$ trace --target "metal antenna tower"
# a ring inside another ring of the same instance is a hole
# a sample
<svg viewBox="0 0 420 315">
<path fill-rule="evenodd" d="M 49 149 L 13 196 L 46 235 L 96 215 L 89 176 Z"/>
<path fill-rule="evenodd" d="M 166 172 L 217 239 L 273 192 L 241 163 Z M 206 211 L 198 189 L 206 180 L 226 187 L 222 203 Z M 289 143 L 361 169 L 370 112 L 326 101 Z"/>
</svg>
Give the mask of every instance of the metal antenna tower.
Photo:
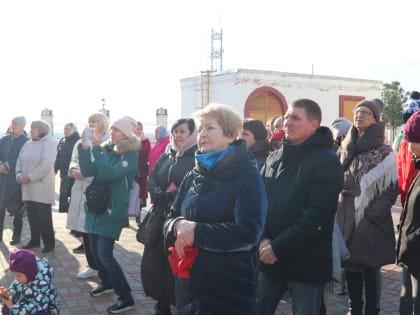
<svg viewBox="0 0 420 315">
<path fill-rule="evenodd" d="M 221 28 L 219 32 L 215 32 L 213 28 L 212 30 L 211 39 L 211 70 L 212 72 L 219 71 L 223 71 L 223 33 Z"/>
</svg>

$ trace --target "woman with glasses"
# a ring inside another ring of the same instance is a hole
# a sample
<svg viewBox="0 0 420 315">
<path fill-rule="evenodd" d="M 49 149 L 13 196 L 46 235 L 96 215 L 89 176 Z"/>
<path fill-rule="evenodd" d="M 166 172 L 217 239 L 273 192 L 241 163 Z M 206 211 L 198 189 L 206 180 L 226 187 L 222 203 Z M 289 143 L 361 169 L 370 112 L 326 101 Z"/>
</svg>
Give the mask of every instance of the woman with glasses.
<svg viewBox="0 0 420 315">
<path fill-rule="evenodd" d="M 345 171 L 344 176 L 344 188 L 339 197 L 339 204 L 336 218 L 350 253 L 350 258 L 344 262 L 349 299 L 349 314 L 379 314 L 380 308 L 380 270 L 382 266 L 395 262 L 395 241 L 391 209 L 398 194 L 396 159 L 392 148 L 384 143 L 385 123 L 379 120 L 382 109 L 381 104 L 375 100 L 365 100 L 358 103 L 355 108 L 353 126 L 347 134 L 338 151 L 338 155 Z"/>
</svg>

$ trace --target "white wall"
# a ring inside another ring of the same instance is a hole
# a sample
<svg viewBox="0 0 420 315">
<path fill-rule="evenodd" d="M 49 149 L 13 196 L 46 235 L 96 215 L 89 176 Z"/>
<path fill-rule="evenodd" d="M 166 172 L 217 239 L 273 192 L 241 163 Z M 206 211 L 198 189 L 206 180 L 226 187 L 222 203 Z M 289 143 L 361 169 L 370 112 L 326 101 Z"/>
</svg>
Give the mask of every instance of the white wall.
<svg viewBox="0 0 420 315">
<path fill-rule="evenodd" d="M 227 104 L 237 109 L 240 114 L 244 116 L 244 106 L 249 95 L 256 89 L 261 87 L 268 86 L 277 90 L 284 96 L 288 104 L 299 98 L 308 98 L 314 100 L 320 105 L 323 115 L 322 125 L 329 125 L 332 120 L 338 117 L 339 113 L 339 95 L 361 96 L 367 98 L 380 98 L 382 87 L 382 82 L 375 80 L 367 80 L 316 75 L 298 74 L 267 71 L 237 69 L 214 74 L 210 78 L 210 102 L 217 102 Z M 190 116 L 195 111 L 201 108 L 201 76 L 181 80 L 182 98 L 182 107 L 181 111 L 182 117 Z"/>
</svg>

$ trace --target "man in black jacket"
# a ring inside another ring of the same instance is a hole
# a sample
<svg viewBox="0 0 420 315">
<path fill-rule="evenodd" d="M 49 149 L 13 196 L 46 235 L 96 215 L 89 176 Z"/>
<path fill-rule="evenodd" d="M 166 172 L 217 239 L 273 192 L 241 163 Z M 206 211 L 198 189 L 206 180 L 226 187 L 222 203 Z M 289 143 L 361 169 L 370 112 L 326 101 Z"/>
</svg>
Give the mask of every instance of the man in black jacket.
<svg viewBox="0 0 420 315">
<path fill-rule="evenodd" d="M 60 171 L 60 185 L 59 208 L 59 212 L 67 212 L 69 205 L 69 199 L 71 191 L 71 187 L 74 181 L 75 180 L 68 176 L 69 164 L 70 164 L 74 145 L 80 138 L 76 125 L 73 123 L 67 123 L 64 127 L 64 136 L 60 140 L 57 147 L 57 152 L 56 159 L 54 165 L 54 170 L 56 174 Z"/>
<path fill-rule="evenodd" d="M 319 314 L 324 282 L 331 279 L 332 267 L 332 234 L 338 197 L 343 185 L 343 169 L 332 147 L 333 143 L 331 131 L 326 127 L 320 127 L 321 117 L 321 110 L 317 103 L 308 99 L 299 99 L 293 103 L 286 113 L 284 122 L 285 138 L 282 149 L 272 152 L 262 170 L 268 196 L 268 208 L 266 225 L 260 245 L 260 268 L 258 277 L 257 314 L 274 314 L 282 295 L 288 289 L 292 297 L 293 314 Z"/>
</svg>

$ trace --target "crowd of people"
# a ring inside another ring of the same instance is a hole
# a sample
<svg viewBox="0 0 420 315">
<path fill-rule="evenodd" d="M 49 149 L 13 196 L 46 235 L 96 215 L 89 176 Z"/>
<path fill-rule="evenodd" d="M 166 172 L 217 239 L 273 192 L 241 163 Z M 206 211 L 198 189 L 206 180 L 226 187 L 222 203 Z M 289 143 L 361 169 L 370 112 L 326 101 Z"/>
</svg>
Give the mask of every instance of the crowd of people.
<svg viewBox="0 0 420 315">
<path fill-rule="evenodd" d="M 311 99 L 298 99 L 291 103 L 284 115 L 271 118 L 266 125 L 260 120 L 243 118 L 231 106 L 212 103 L 188 117 L 177 119 L 169 130 L 164 126 L 156 126 L 153 144 L 144 134 L 142 123 L 128 116 L 122 117 L 110 124 L 103 113 L 93 113 L 86 119 L 92 135 L 85 130 L 80 133 L 72 122 L 64 126 L 64 137 L 56 144 L 51 135 L 50 126 L 43 120 L 31 121 L 29 136 L 24 130 L 27 122 L 23 116 L 13 118 L 7 135 L 0 139 L 0 242 L 7 211 L 13 216 L 13 236 L 9 243 L 22 248 L 10 253 L 9 264 L 16 280 L 9 288 L 0 287 L 0 299 L 4 304 L 3 313 L 56 314 L 58 309 L 51 267 L 46 259 L 36 259 L 31 249 L 43 246 L 41 254 L 55 251 L 55 240 L 52 210 L 54 202 L 55 176 L 59 174 L 60 181 L 59 212 L 67 212 L 67 229 L 82 241 L 76 251 L 82 251 L 86 258 L 86 269 L 75 273 L 80 280 L 98 276 L 99 284 L 90 293 L 92 298 L 115 292 L 118 299 L 107 308 L 108 313 L 119 313 L 135 308 L 130 286 L 114 252 L 114 245 L 127 224 L 129 197 L 134 181 L 141 187 L 138 196 L 140 208 L 148 207 L 163 214 L 165 219 L 158 227 L 160 237 L 152 244 L 145 244 L 139 276 L 146 294 L 156 301 L 155 315 L 169 315 L 173 306 L 178 314 L 274 314 L 282 297 L 288 292 L 294 314 L 326 314 L 323 291 L 330 280 L 341 281 L 348 294 L 348 314 L 380 314 L 381 266 L 396 263 L 403 267 L 400 314 L 420 314 L 418 282 L 420 275 L 420 197 L 420 128 L 419 93 L 414 91 L 404 108 L 401 137 L 391 146 L 385 143 L 385 123 L 382 119 L 384 105 L 380 99 L 363 100 L 355 105 L 353 121 L 338 116 L 329 127 L 323 126 L 321 107 Z M 85 189 L 94 184 L 104 186 L 110 197 L 103 212 L 94 212 L 87 204 Z M 393 226 L 391 209 L 400 193 L 403 209 L 398 227 Z M 30 241 L 20 246 L 23 213 L 27 213 L 30 230 Z M 24 288 L 37 285 L 48 276 L 44 290 L 30 294 Z"/>
</svg>

